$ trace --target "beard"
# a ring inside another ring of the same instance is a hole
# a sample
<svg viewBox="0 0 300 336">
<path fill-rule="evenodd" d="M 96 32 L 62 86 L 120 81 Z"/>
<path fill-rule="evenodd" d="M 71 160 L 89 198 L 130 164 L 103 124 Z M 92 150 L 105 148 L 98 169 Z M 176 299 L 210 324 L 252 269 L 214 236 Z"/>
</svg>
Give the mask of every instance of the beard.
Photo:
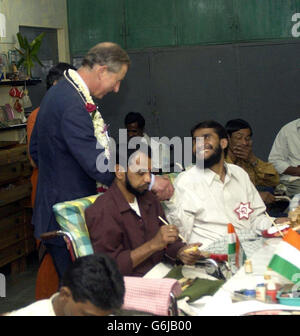
<svg viewBox="0 0 300 336">
<path fill-rule="evenodd" d="M 215 147 L 213 154 L 209 157 L 205 159 L 204 160 L 204 168 L 210 168 L 214 165 L 220 162 L 223 150 L 222 149 L 220 145 L 220 143 L 216 149 Z"/>
<path fill-rule="evenodd" d="M 216 147 L 210 157 L 206 158 L 207 159 L 200 158 L 196 158 L 196 156 L 197 155 L 193 154 L 193 157 L 197 166 L 200 168 L 210 168 L 214 165 L 220 162 L 223 150 L 222 149 L 219 143 L 218 147 Z M 211 148 L 208 149 L 212 149 L 212 146 Z"/>
<path fill-rule="evenodd" d="M 146 189 L 142 191 L 139 190 L 133 187 L 128 177 L 128 175 L 126 172 L 125 175 L 126 188 L 130 193 L 137 197 L 143 195 L 147 192 L 148 189 Z"/>
</svg>

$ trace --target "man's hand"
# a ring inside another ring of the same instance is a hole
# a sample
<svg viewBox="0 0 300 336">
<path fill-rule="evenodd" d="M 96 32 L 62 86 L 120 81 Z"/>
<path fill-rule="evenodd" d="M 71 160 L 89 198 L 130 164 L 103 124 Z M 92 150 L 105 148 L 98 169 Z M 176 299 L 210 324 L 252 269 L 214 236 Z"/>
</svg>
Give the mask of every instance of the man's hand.
<svg viewBox="0 0 300 336">
<path fill-rule="evenodd" d="M 287 217 L 279 217 L 274 220 L 276 224 L 290 224 L 290 219 Z"/>
<path fill-rule="evenodd" d="M 173 243 L 178 239 L 178 235 L 179 233 L 178 228 L 174 225 L 162 225 L 159 230 L 151 242 L 153 244 L 154 248 L 154 249 L 159 251 L 165 248 L 168 244 L 172 244 Z"/>
<path fill-rule="evenodd" d="M 235 145 L 232 150 L 232 151 L 236 158 L 242 159 L 251 163 L 255 161 L 255 158 L 252 152 L 252 148 L 251 145 Z"/>
<path fill-rule="evenodd" d="M 263 191 L 259 192 L 260 195 L 265 204 L 270 204 L 274 202 L 275 202 L 275 196 L 271 193 L 266 191 Z"/>
<path fill-rule="evenodd" d="M 178 238 L 178 228 L 174 225 L 162 225 L 156 235 L 150 240 L 130 252 L 130 255 L 132 262 L 133 269 L 151 256 L 155 252 L 163 250 L 167 245 L 175 242 Z"/>
<path fill-rule="evenodd" d="M 283 173 L 284 174 L 295 176 L 300 176 L 300 166 L 294 167 L 291 166 L 287 168 Z"/>
<path fill-rule="evenodd" d="M 152 189 L 151 189 L 161 202 L 162 201 L 167 200 L 171 198 L 174 192 L 174 188 L 167 176 L 161 176 L 155 175 L 155 181 L 153 186 Z"/>
<path fill-rule="evenodd" d="M 198 249 L 202 244 L 200 243 L 196 243 L 194 244 L 186 245 L 179 250 L 177 254 L 177 258 L 181 260 L 184 264 L 191 265 L 195 264 L 198 259 L 203 258 L 200 251 Z M 193 247 L 197 247 L 197 249 L 198 250 L 192 251 L 186 251 L 191 248 Z"/>
</svg>

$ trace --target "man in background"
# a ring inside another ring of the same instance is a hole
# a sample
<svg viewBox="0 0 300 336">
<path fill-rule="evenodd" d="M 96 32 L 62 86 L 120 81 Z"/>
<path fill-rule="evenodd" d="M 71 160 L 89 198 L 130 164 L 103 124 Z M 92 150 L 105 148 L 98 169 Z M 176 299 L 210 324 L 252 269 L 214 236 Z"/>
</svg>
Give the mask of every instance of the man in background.
<svg viewBox="0 0 300 336">
<path fill-rule="evenodd" d="M 140 113 L 136 112 L 129 112 L 126 116 L 124 122 L 127 132 L 128 139 L 138 136 L 142 138 L 145 143 L 152 148 L 152 167 L 158 171 L 162 173 L 170 171 L 170 147 L 168 145 L 150 138 L 145 132 L 145 119 Z"/>
<path fill-rule="evenodd" d="M 226 162 L 236 164 L 245 170 L 248 174 L 251 181 L 257 188 L 261 197 L 266 205 L 273 203 L 275 200 L 273 193 L 273 188 L 277 186 L 279 182 L 279 176 L 272 163 L 261 161 L 253 152 L 252 146 L 253 142 L 252 138 L 253 132 L 249 123 L 242 119 L 234 119 L 228 121 L 225 126 L 225 128 L 229 137 L 229 141 L 228 152 L 225 158 Z"/>
<path fill-rule="evenodd" d="M 287 196 L 292 197 L 296 194 L 300 193 L 300 117 L 282 127 L 276 137 L 269 155 L 269 160 L 274 166 L 280 175 L 280 181 L 286 188 L 286 192 Z"/>
</svg>

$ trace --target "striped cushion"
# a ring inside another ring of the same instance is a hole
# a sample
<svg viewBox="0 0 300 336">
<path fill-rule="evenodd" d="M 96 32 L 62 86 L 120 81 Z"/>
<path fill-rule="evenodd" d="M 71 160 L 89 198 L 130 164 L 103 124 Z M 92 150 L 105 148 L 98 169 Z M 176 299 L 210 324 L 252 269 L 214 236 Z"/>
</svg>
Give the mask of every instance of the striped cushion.
<svg viewBox="0 0 300 336">
<path fill-rule="evenodd" d="M 94 195 L 78 199 L 72 201 L 68 201 L 55 204 L 53 207 L 56 219 L 60 226 L 62 230 L 67 232 L 71 234 L 75 244 L 74 248 L 76 257 L 80 257 L 94 253 L 89 236 L 85 221 L 85 217 L 84 213 L 85 209 L 95 202 L 95 201 L 100 194 L 96 194 L 98 195 Z"/>
</svg>

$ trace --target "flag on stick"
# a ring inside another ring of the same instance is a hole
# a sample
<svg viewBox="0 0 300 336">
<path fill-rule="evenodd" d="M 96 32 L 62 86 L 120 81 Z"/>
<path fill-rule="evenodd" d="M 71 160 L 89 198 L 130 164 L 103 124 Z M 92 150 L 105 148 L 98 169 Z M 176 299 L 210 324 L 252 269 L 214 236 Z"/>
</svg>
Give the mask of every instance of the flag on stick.
<svg viewBox="0 0 300 336">
<path fill-rule="evenodd" d="M 246 260 L 246 256 L 244 251 L 241 245 L 238 237 L 235 231 L 234 227 L 230 222 L 228 225 L 228 261 L 232 272 L 234 273 L 243 265 L 245 260 Z"/>
</svg>

